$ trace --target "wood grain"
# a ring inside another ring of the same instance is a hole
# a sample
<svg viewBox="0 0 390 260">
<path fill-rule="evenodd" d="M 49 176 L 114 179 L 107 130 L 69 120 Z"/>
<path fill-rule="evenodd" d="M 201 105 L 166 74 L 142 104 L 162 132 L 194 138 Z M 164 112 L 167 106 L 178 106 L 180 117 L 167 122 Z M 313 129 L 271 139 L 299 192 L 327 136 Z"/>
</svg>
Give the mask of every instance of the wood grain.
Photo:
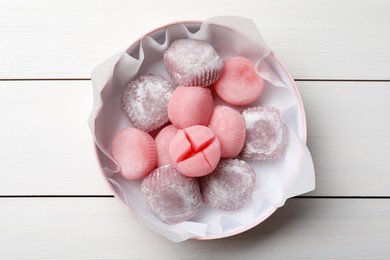
<svg viewBox="0 0 390 260">
<path fill-rule="evenodd" d="M 390 173 L 390 119 L 390 30 L 389 1 L 323 0 L 270 1 L 200 0 L 183 4 L 176 0 L 159 1 L 155 0 L 143 1 L 107 0 L 96 1 L 1 0 L 0 13 L 0 259 L 314 259 L 389 259 L 388 235 L 390 231 Z M 290 199 L 265 222 L 245 233 L 226 239 L 207 241 L 190 240 L 179 244 L 174 244 L 146 228 L 113 198 L 100 173 L 87 123 L 92 104 L 92 88 L 89 80 L 92 69 L 103 60 L 124 49 L 146 32 L 171 22 L 183 20 L 202 20 L 219 15 L 234 15 L 252 18 L 269 45 L 286 65 L 297 82 L 305 105 L 308 128 L 308 146 L 312 154 L 316 170 L 316 190 L 299 198 Z"/>
<path fill-rule="evenodd" d="M 93 199 L 50 199 L 0 199 L 0 226 L 0 243 L 7 246 L 0 247 L 0 258 L 35 259 L 68 259 L 72 258 L 85 259 L 238 259 L 386 259 L 390 253 L 388 246 L 388 236 L 390 225 L 388 218 L 390 211 L 387 200 L 346 199 L 292 199 L 267 220 L 249 231 L 226 239 L 207 241 L 190 240 L 176 245 L 148 229 L 126 211 L 113 198 Z"/>
<path fill-rule="evenodd" d="M 87 121 L 92 105 L 92 88 L 89 81 L 15 81 L 10 82 L 0 82 L 0 141 L 0 184 L 0 195 L 35 195 L 60 194 L 65 195 L 84 194 L 110 194 L 104 183 L 95 159 L 94 144 L 88 128 Z"/>
<path fill-rule="evenodd" d="M 389 118 L 390 110 L 390 82 L 379 83 L 369 82 L 298 82 L 304 102 L 307 119 L 308 133 L 308 146 L 312 154 L 316 171 L 316 190 L 308 195 L 333 196 L 390 196 L 390 178 L 389 174 L 390 164 L 389 158 L 390 148 L 390 122 Z"/>
<path fill-rule="evenodd" d="M 243 4 L 239 4 L 234 0 L 214 1 L 200 0 L 188 5 L 182 5 L 174 1 L 138 1 L 105 0 L 97 2 L 92 0 L 82 1 L 58 1 L 40 0 L 30 1 L 15 0 L 2 2 L 0 13 L 0 79 L 41 78 L 89 78 L 93 68 L 102 61 L 114 54 L 125 49 L 133 42 L 148 31 L 169 23 L 182 20 L 203 20 L 220 14 L 241 16 L 251 18 L 256 24 L 271 48 L 276 52 L 285 63 L 295 78 L 306 79 L 390 79 L 390 17 L 388 13 L 390 2 L 379 0 L 366 1 L 308 0 L 298 0 L 293 3 L 280 0 L 272 1 L 263 0 L 255 1 L 247 1 Z"/>
</svg>

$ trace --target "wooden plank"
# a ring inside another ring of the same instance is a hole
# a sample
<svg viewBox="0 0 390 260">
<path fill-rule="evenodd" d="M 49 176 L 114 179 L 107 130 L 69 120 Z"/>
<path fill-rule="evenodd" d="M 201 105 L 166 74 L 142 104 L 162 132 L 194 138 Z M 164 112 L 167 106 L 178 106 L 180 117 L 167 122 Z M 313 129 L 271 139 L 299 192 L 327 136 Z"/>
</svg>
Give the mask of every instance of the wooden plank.
<svg viewBox="0 0 390 260">
<path fill-rule="evenodd" d="M 207 241 L 190 240 L 176 245 L 148 229 L 126 211 L 112 198 L 67 199 L 63 198 L 31 199 L 4 199 L 0 200 L 0 244 L 0 259 L 62 259 L 66 258 L 91 259 L 230 259 L 342 259 L 388 259 L 390 255 L 388 244 L 390 204 L 388 199 L 292 199 L 267 220 L 249 231 L 239 235 L 224 239 Z"/>
<path fill-rule="evenodd" d="M 352 196 L 356 195 L 369 196 L 390 196 L 390 179 L 389 175 L 390 163 L 388 155 L 390 151 L 390 122 L 389 118 L 390 110 L 390 82 L 384 83 L 362 82 L 298 82 L 303 98 L 307 117 L 308 133 L 308 146 L 312 153 L 316 171 L 316 190 L 309 195 Z"/>
<path fill-rule="evenodd" d="M 91 135 L 87 126 L 87 121 L 92 105 L 91 85 L 89 81 L 2 81 L 0 85 L 0 144 L 0 195 L 66 195 L 70 194 L 85 195 L 102 195 L 111 194 L 101 176 L 94 153 Z M 306 108 L 308 127 L 308 145 L 312 153 L 316 170 L 316 190 L 308 195 L 329 196 L 390 196 L 390 176 L 388 172 L 390 165 L 388 158 L 390 150 L 390 122 L 388 118 L 390 111 L 390 83 L 370 82 L 298 82 Z"/>
<path fill-rule="evenodd" d="M 388 13 L 390 2 L 383 0 L 362 1 L 312 0 L 299 0 L 289 3 L 280 0 L 272 1 L 263 0 L 255 1 L 248 1 L 243 4 L 233 0 L 216 1 L 200 0 L 190 7 L 180 4 L 176 1 L 168 1 L 162 5 L 158 0 L 146 1 L 132 1 L 106 0 L 97 2 L 92 0 L 82 1 L 59 1 L 39 0 L 33 1 L 11 0 L 2 0 L 0 12 L 0 69 L 0 78 L 89 78 L 92 70 L 101 61 L 118 52 L 125 49 L 140 36 L 153 29 L 178 20 L 203 20 L 216 15 L 215 10 L 220 14 L 241 16 L 251 18 L 257 25 L 268 43 L 286 64 L 295 78 L 324 79 L 389 79 L 390 55 L 390 17 Z"/>
<path fill-rule="evenodd" d="M 19 81 L 15 82 L 0 82 L 0 163 L 0 195 L 27 195 L 36 194 L 40 195 L 55 194 L 109 194 L 95 159 L 94 146 L 87 124 L 89 114 L 92 107 L 92 87 L 89 81 Z"/>
</svg>

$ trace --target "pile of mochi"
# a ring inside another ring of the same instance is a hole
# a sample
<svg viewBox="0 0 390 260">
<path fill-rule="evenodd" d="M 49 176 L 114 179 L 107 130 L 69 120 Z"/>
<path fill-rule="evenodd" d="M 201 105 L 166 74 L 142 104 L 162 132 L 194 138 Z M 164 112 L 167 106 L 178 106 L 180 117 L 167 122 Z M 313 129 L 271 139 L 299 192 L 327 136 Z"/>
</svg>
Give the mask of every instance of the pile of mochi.
<svg viewBox="0 0 390 260">
<path fill-rule="evenodd" d="M 111 151 L 114 159 L 120 168 L 120 173 L 128 180 L 142 179 L 141 187 L 146 203 L 154 214 L 163 221 L 170 224 L 178 223 L 194 217 L 203 203 L 217 209 L 229 211 L 241 209 L 252 195 L 256 180 L 256 171 L 245 161 L 250 160 L 269 160 L 278 158 L 284 154 L 287 144 L 287 127 L 281 119 L 280 112 L 276 107 L 247 106 L 260 98 L 264 88 L 264 80 L 256 74 L 254 62 L 246 58 L 238 56 L 223 61 L 211 44 L 203 41 L 187 39 L 180 39 L 172 42 L 162 57 L 171 82 L 160 75 L 152 74 L 141 75 L 130 83 L 123 92 L 121 102 L 123 108 L 134 127 L 127 128 L 116 134 L 112 141 Z M 224 101 L 224 105 L 214 105 L 217 98 Z"/>
</svg>

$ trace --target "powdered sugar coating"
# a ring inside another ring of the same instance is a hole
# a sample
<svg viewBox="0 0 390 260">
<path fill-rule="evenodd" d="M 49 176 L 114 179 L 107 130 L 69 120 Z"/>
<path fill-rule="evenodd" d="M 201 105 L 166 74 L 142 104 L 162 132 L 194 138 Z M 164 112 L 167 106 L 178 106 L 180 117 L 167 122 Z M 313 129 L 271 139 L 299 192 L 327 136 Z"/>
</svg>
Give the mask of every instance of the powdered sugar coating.
<svg viewBox="0 0 390 260">
<path fill-rule="evenodd" d="M 219 79 L 223 68 L 223 62 L 213 47 L 213 46 L 206 42 L 197 40 L 187 39 L 180 39 L 171 43 L 171 44 L 164 54 L 164 62 L 169 75 L 178 85 L 187 86 L 207 86 L 212 84 Z"/>
<path fill-rule="evenodd" d="M 195 216 L 202 202 L 198 180 L 196 178 L 192 178 L 181 175 L 172 165 L 168 165 L 156 169 L 144 179 L 141 185 L 141 188 L 147 203 L 150 207 L 154 214 L 166 223 L 173 224 L 185 221 Z"/>
<path fill-rule="evenodd" d="M 169 100 L 174 90 L 174 88 L 171 83 L 159 75 L 147 74 L 131 82 L 124 90 L 121 101 L 124 110 L 135 127 L 144 131 L 149 132 L 163 125 L 169 121 L 167 109 Z"/>
<path fill-rule="evenodd" d="M 278 158 L 283 155 L 286 149 L 288 140 L 288 130 L 281 118 L 279 109 L 272 107 L 257 107 L 253 108 L 249 108 L 243 111 L 243 116 L 245 121 L 247 132 L 246 137 L 246 141 L 241 154 L 244 159 L 255 160 L 269 160 Z"/>
<path fill-rule="evenodd" d="M 206 176 L 199 178 L 199 182 L 200 184 L 202 197 L 204 202 L 214 208 L 231 211 L 240 209 L 251 196 L 253 191 L 256 180 L 256 176 L 255 172 L 245 161 L 234 159 L 222 159 L 215 170 L 215 171 Z"/>
</svg>

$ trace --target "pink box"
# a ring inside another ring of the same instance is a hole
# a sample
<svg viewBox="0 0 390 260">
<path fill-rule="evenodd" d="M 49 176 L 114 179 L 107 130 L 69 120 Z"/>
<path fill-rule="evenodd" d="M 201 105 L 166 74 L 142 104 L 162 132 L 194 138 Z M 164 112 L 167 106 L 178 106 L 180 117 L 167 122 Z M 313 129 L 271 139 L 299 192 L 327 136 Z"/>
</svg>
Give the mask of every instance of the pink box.
<svg viewBox="0 0 390 260">
<path fill-rule="evenodd" d="M 267 45 L 251 20 L 239 17 L 223 16 L 211 18 L 203 22 L 193 21 L 176 22 L 156 29 L 142 37 L 134 43 L 124 52 L 120 52 L 96 67 L 92 74 L 92 79 L 94 90 L 94 106 L 89 123 L 96 146 L 97 157 L 105 180 L 118 200 L 146 225 L 170 240 L 177 242 L 189 239 L 215 239 L 231 236 L 245 231 L 257 225 L 266 219 L 289 198 L 313 190 L 315 186 L 313 162 L 306 146 L 306 123 L 303 103 L 297 86 L 285 67 L 275 54 Z M 250 106 L 276 106 L 282 111 L 282 117 L 289 129 L 289 143 L 284 157 L 268 163 L 249 162 L 256 172 L 257 180 L 255 190 L 250 202 L 243 209 L 232 212 L 225 212 L 204 207 L 199 214 L 189 221 L 173 225 L 166 224 L 153 215 L 145 204 L 140 187 L 141 181 L 128 181 L 119 174 L 119 170 L 110 153 L 110 143 L 114 135 L 124 127 L 133 127 L 120 107 L 120 96 L 125 86 L 134 78 L 148 72 L 160 74 L 168 78 L 162 60 L 162 54 L 172 40 L 186 38 L 204 40 L 210 42 L 223 59 L 233 56 L 245 56 L 256 63 L 256 71 L 266 81 L 266 89 L 263 95 Z"/>
</svg>

